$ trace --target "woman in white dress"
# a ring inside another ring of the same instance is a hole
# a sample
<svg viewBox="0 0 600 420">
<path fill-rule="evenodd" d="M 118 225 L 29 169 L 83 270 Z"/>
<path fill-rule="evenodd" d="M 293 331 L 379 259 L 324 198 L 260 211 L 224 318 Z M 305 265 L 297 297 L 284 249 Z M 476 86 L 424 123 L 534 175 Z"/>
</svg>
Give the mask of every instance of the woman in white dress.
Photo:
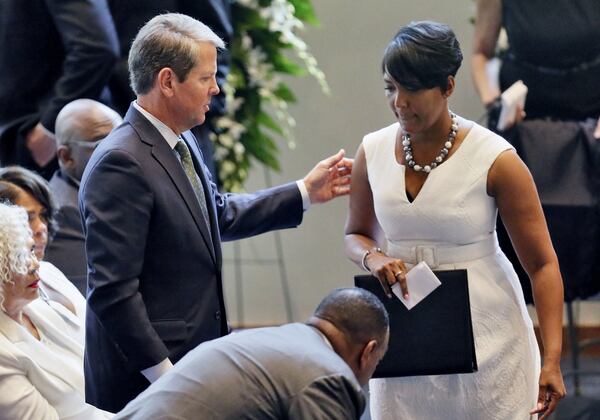
<svg viewBox="0 0 600 420">
<path fill-rule="evenodd" d="M 59 269 L 47 261 L 43 261 L 48 242 L 56 231 L 55 220 L 56 208 L 47 182 L 38 175 L 31 171 L 20 167 L 13 166 L 0 169 L 0 199 L 22 207 L 27 211 L 30 228 L 33 234 L 35 254 L 40 263 L 39 273 L 41 278 L 40 289 L 40 298 L 58 314 L 63 318 L 67 325 L 67 332 L 71 335 L 83 346 L 85 338 L 85 318 L 86 304 L 85 299 L 78 290 L 64 275 Z"/>
<path fill-rule="evenodd" d="M 38 299 L 40 282 L 37 259 L 32 251 L 33 242 L 27 219 L 27 214 L 22 208 L 0 203 L 0 418 L 7 420 L 37 420 L 41 419 L 82 420 L 97 420 L 110 418 L 111 414 L 84 403 L 83 346 L 67 333 L 67 325 L 61 316 L 43 301 Z"/>
<path fill-rule="evenodd" d="M 365 137 L 357 152 L 353 172 L 349 214 L 345 234 L 346 252 L 349 258 L 378 278 L 389 295 L 390 285 L 398 282 L 404 295 L 410 293 L 406 285 L 406 271 L 423 259 L 434 269 L 467 269 L 478 371 L 472 374 L 425 376 L 371 380 L 371 414 L 374 419 L 513 419 L 546 418 L 565 394 L 560 366 L 563 293 L 561 276 L 534 184 L 527 168 L 505 140 L 484 128 L 449 111 L 448 100 L 455 88 L 455 76 L 463 58 L 459 44 L 449 26 L 431 22 L 416 22 L 401 28 L 385 50 L 382 67 L 386 97 L 397 122 Z M 537 343 L 516 274 L 497 244 L 495 222 L 498 210 L 508 230 L 519 256 L 531 279 L 544 349 L 542 369 Z"/>
</svg>

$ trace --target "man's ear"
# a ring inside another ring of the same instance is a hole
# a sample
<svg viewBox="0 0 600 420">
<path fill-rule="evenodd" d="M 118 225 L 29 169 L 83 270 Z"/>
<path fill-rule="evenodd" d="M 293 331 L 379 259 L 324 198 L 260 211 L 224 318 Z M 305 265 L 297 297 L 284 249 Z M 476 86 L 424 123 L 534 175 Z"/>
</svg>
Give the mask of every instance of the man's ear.
<svg viewBox="0 0 600 420">
<path fill-rule="evenodd" d="M 176 76 L 172 69 L 168 67 L 164 67 L 158 72 L 156 82 L 161 92 L 167 97 L 172 97 L 174 93 L 173 91 L 174 87 L 174 82 L 177 81 Z"/>
<path fill-rule="evenodd" d="M 376 357 L 376 351 L 379 345 L 376 340 L 370 340 L 363 348 L 360 355 L 359 365 L 362 370 L 372 362 L 372 358 Z"/>
<path fill-rule="evenodd" d="M 75 162 L 74 161 L 71 155 L 69 147 L 64 145 L 62 145 L 57 148 L 57 155 L 58 159 L 64 166 L 69 167 L 73 166 Z"/>
</svg>

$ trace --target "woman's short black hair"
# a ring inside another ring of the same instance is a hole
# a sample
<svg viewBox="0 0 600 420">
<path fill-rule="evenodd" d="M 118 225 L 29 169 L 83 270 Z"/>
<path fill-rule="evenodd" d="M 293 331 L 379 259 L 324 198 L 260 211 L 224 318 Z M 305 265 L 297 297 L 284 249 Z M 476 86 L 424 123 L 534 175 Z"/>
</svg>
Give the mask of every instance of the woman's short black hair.
<svg viewBox="0 0 600 420">
<path fill-rule="evenodd" d="M 0 186 L 0 200 L 5 200 L 14 204 L 18 196 L 12 188 L 6 184 L 11 184 L 27 192 L 40 203 L 46 212 L 45 221 L 47 224 L 49 239 L 52 239 L 57 230 L 57 224 L 56 220 L 57 208 L 47 181 L 39 175 L 27 169 L 17 166 L 8 166 L 10 167 L 0 168 L 0 181 L 3 183 Z"/>
<path fill-rule="evenodd" d="M 431 21 L 410 22 L 399 30 L 385 50 L 382 62 L 382 72 L 390 75 L 398 84 L 407 89 L 413 91 L 438 87 L 444 91 L 447 90 L 447 76 L 455 76 L 462 62 L 463 57 L 459 43 L 452 29 L 447 25 Z"/>
</svg>

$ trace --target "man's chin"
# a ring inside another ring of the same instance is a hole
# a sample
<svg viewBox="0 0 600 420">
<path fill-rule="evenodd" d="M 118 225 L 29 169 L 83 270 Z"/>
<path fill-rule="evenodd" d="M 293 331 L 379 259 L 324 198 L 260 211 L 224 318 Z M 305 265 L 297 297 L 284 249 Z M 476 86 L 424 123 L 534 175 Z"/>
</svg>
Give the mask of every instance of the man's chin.
<svg viewBox="0 0 600 420">
<path fill-rule="evenodd" d="M 191 129 L 198 126 L 202 125 L 205 121 L 206 120 L 205 116 L 201 116 L 203 117 L 197 119 L 194 121 L 194 125 L 191 127 L 189 128 Z"/>
</svg>

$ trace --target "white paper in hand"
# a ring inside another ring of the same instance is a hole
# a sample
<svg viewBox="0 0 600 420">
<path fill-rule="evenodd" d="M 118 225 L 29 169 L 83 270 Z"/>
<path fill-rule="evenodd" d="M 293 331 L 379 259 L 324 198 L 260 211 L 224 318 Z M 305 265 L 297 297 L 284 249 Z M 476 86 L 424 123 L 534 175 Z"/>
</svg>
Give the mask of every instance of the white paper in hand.
<svg viewBox="0 0 600 420">
<path fill-rule="evenodd" d="M 524 109 L 524 107 L 528 90 L 527 86 L 520 80 L 512 85 L 501 94 L 501 102 L 502 106 L 498 120 L 497 129 L 502 131 L 515 124 L 516 118 L 517 108 Z"/>
<path fill-rule="evenodd" d="M 422 261 L 411 269 L 406 275 L 407 285 L 409 293 L 408 299 L 406 299 L 402 296 L 402 292 L 399 283 L 395 283 L 391 288 L 392 291 L 409 310 L 411 309 L 421 301 L 441 284 L 439 280 L 425 262 Z"/>
</svg>

